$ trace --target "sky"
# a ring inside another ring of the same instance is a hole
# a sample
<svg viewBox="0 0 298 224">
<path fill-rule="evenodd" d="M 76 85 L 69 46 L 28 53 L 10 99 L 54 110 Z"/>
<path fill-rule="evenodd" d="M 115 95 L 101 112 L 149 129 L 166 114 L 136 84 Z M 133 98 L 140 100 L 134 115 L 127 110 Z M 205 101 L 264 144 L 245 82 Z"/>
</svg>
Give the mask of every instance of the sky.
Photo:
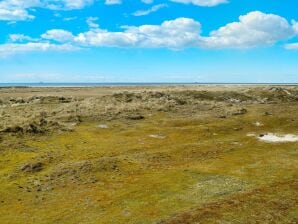
<svg viewBox="0 0 298 224">
<path fill-rule="evenodd" d="M 151 0 L 0 0 L 0 83 L 65 82 L 94 82 L 98 83 L 109 82 L 216 82 L 281 83 L 298 83 L 298 0 Z"/>
</svg>

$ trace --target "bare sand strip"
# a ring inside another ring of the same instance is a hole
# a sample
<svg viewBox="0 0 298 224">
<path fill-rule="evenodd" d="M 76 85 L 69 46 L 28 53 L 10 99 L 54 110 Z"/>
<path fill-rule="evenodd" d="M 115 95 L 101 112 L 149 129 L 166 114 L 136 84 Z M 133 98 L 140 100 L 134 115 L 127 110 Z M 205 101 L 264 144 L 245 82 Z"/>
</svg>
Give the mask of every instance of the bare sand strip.
<svg viewBox="0 0 298 224">
<path fill-rule="evenodd" d="M 298 140 L 298 135 L 290 134 L 281 135 L 279 134 L 267 133 L 269 134 L 262 135 L 258 137 L 258 139 L 264 142 L 272 143 L 287 142 L 297 142 Z"/>
</svg>

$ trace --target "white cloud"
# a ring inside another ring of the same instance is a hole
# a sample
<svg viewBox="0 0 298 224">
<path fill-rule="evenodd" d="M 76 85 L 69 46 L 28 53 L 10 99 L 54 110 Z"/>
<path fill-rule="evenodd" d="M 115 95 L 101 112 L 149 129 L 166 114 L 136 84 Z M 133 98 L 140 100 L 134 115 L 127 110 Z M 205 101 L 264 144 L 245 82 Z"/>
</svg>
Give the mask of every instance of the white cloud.
<svg viewBox="0 0 298 224">
<path fill-rule="evenodd" d="M 180 3 L 187 4 L 191 4 L 199 6 L 210 7 L 216 6 L 220 4 L 227 3 L 229 2 L 226 0 L 171 0 L 169 1 Z"/>
<path fill-rule="evenodd" d="M 23 34 L 10 34 L 9 36 L 9 40 L 13 42 L 17 42 L 30 41 L 35 41 L 37 40 L 29 36 L 27 36 Z"/>
<path fill-rule="evenodd" d="M 34 16 L 30 14 L 30 10 L 34 9 L 35 8 L 45 8 L 57 10 L 66 10 L 81 9 L 85 7 L 94 3 L 94 0 L 3 0 L 1 1 L 0 2 L 0 20 L 9 21 L 18 21 L 34 19 L 35 17 Z"/>
<path fill-rule="evenodd" d="M 47 8 L 57 10 L 66 10 L 81 9 L 85 7 L 94 3 L 94 0 L 41 0 L 43 4 L 44 7 Z"/>
<path fill-rule="evenodd" d="M 151 0 L 141 0 L 143 3 L 147 4 L 151 4 L 155 1 Z"/>
<path fill-rule="evenodd" d="M 71 21 L 78 19 L 78 17 L 76 16 L 72 17 L 67 17 L 63 18 L 63 21 L 68 21 L 66 22 Z"/>
<path fill-rule="evenodd" d="M 9 21 L 18 21 L 31 20 L 36 17 L 30 13 L 36 8 L 45 8 L 53 10 L 70 10 L 81 9 L 87 6 L 94 4 L 95 0 L 0 0 L 0 20 Z M 208 7 L 215 6 L 223 3 L 227 3 L 227 0 L 171 0 L 169 1 L 186 4 L 191 4 Z M 122 0 L 105 0 L 105 5 L 111 5 L 122 4 Z M 153 8 L 146 11 L 139 11 L 139 13 L 150 13 L 158 10 L 159 9 L 156 5 L 157 8 Z M 142 0 L 140 1 L 146 4 L 151 4 L 155 1 L 151 0 Z M 165 5 L 164 3 L 159 5 Z"/>
<path fill-rule="evenodd" d="M 44 39 L 51 40 L 59 42 L 67 42 L 72 41 L 74 37 L 71 32 L 65 30 L 59 29 L 52 29 L 54 30 L 50 30 L 40 36 Z"/>
<path fill-rule="evenodd" d="M 27 10 L 29 8 L 34 6 L 38 6 L 40 4 L 39 0 L 30 0 L 26 1 L 18 0 L 4 0 L 0 2 L 0 20 L 9 21 L 27 20 L 36 18 L 34 16 L 29 14 Z"/>
<path fill-rule="evenodd" d="M 85 7 L 93 4 L 96 0 L 0 0 L 0 20 L 9 21 L 18 21 L 31 20 L 35 18 L 35 16 L 31 14 L 31 11 L 36 8 L 45 8 L 53 10 L 70 10 L 81 9 Z M 201 6 L 209 7 L 218 5 L 223 3 L 227 3 L 227 0 L 171 0 L 169 1 L 186 4 L 191 4 Z M 122 0 L 105 0 L 105 5 L 111 5 L 122 4 Z M 139 11 L 139 13 L 150 13 L 159 10 L 156 8 L 152 8 L 151 10 L 143 11 Z M 140 0 L 146 4 L 151 4 L 155 1 L 151 0 Z M 165 5 L 164 3 L 159 5 Z"/>
<path fill-rule="evenodd" d="M 155 5 L 150 8 L 151 9 L 145 10 L 140 10 L 133 13 L 132 15 L 137 16 L 143 16 L 148 15 L 161 9 L 164 8 L 168 7 L 168 5 L 166 4 L 157 4 L 159 5 Z"/>
<path fill-rule="evenodd" d="M 287 44 L 285 45 L 285 49 L 292 50 L 298 50 L 298 43 L 290 43 L 292 44 Z"/>
<path fill-rule="evenodd" d="M 293 30 L 294 29 L 296 34 L 298 35 L 298 22 L 294 20 L 291 21 L 291 22 L 293 26 Z"/>
<path fill-rule="evenodd" d="M 297 34 L 296 23 L 289 24 L 285 18 L 272 14 L 267 14 L 257 11 L 255 11 L 239 17 L 239 21 L 228 24 L 212 32 L 207 36 L 201 35 L 201 24 L 193 19 L 189 18 L 178 18 L 174 20 L 166 21 L 159 25 L 123 26 L 121 31 L 111 31 L 102 29 L 96 24 L 97 18 L 90 17 L 86 20 L 89 25 L 89 31 L 74 34 L 66 30 L 56 29 L 50 30 L 45 33 L 34 43 L 29 40 L 27 36 L 18 34 L 20 36 L 12 36 L 12 39 L 19 40 L 23 40 L 28 39 L 29 44 L 8 44 L 0 45 L 0 55 L 6 51 L 11 52 L 37 51 L 44 50 L 64 50 L 86 47 L 109 47 L 132 48 L 166 48 L 174 50 L 188 48 L 204 48 L 213 49 L 234 48 L 238 49 L 243 48 L 250 48 L 260 46 L 267 46 L 292 38 Z M 298 44 L 287 44 L 286 49 L 296 49 Z"/>
<path fill-rule="evenodd" d="M 34 19 L 35 17 L 31 15 L 29 15 L 27 11 L 23 9 L 1 9 L 0 7 L 0 20 L 6 21 L 10 21 L 27 20 Z"/>
<path fill-rule="evenodd" d="M 263 45 L 268 45 L 273 44 L 281 40 L 284 40 L 290 38 L 295 35 L 295 27 L 291 26 L 284 18 L 277 15 L 271 14 L 267 14 L 257 11 L 255 11 L 239 17 L 239 22 L 230 23 L 222 27 L 215 31 L 211 32 L 210 36 L 205 39 L 205 43 L 207 47 L 214 48 L 246 48 L 258 46 Z"/>
<path fill-rule="evenodd" d="M 64 0 L 64 4 L 63 6 L 68 9 L 81 9 L 85 7 L 93 4 L 94 2 L 94 0 Z"/>
<path fill-rule="evenodd" d="M 99 20 L 98 19 L 97 17 L 88 17 L 86 21 L 86 22 L 90 28 L 95 29 L 95 28 L 99 28 L 99 25 L 95 22 Z"/>
<path fill-rule="evenodd" d="M 193 19 L 185 18 L 180 18 L 170 21 L 166 21 L 160 25 L 143 25 L 138 27 L 132 26 L 123 26 L 124 31 L 118 32 L 110 32 L 106 30 L 98 29 L 92 29 L 86 32 L 78 34 L 75 38 L 75 42 L 85 45 L 96 46 L 129 47 L 150 47 L 154 48 L 158 47 L 171 48 L 185 48 L 189 47 L 212 48 L 248 48 L 273 44 L 279 41 L 288 39 L 294 36 L 296 32 L 295 25 L 290 25 L 287 20 L 277 15 L 271 14 L 267 14 L 257 11 L 255 11 L 239 17 L 239 21 L 228 24 L 210 33 L 210 36 L 201 36 L 201 24 Z"/>
<path fill-rule="evenodd" d="M 22 53 L 34 52 L 51 51 L 62 51 L 62 52 L 78 50 L 79 48 L 69 44 L 58 44 L 44 43 L 42 42 L 38 43 L 32 42 L 28 42 L 30 43 L 23 43 L 25 44 L 18 43 L 4 44 L 0 45 L 0 57 L 3 57 L 15 54 Z"/>
<path fill-rule="evenodd" d="M 122 0 L 105 0 L 105 4 L 107 5 L 111 5 L 122 4 Z"/>
<path fill-rule="evenodd" d="M 137 27 L 135 26 L 127 26 L 123 27 L 124 31 L 120 32 L 110 32 L 106 30 L 98 29 L 93 29 L 87 32 L 81 33 L 77 35 L 74 39 L 75 42 L 81 45 L 94 46 L 124 47 L 134 47 L 155 48 L 159 47 L 174 48 L 182 48 L 193 45 L 197 41 L 201 26 L 199 22 L 194 21 L 193 19 L 183 18 L 179 18 L 171 21 L 166 21 L 159 25 L 145 25 Z"/>
</svg>

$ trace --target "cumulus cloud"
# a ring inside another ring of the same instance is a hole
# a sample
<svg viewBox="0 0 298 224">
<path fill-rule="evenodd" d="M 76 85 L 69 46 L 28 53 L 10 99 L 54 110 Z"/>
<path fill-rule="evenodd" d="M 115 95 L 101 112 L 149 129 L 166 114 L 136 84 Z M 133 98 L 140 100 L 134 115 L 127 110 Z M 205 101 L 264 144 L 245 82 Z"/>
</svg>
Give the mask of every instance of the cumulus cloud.
<svg viewBox="0 0 298 224">
<path fill-rule="evenodd" d="M 199 22 L 189 18 L 179 18 L 175 20 L 163 22 L 161 25 L 143 25 L 138 27 L 134 26 L 123 26 L 124 31 L 115 32 L 99 29 L 93 29 L 79 34 L 75 36 L 74 41 L 80 44 L 94 46 L 130 47 L 150 47 L 154 48 L 158 47 L 171 48 L 185 48 L 189 47 L 212 48 L 248 48 L 273 44 L 279 41 L 288 39 L 292 37 L 296 34 L 295 24 L 291 25 L 282 17 L 272 14 L 267 14 L 257 11 L 255 11 L 239 17 L 239 21 L 228 24 L 212 32 L 207 36 L 201 36 L 201 25 Z"/>
<path fill-rule="evenodd" d="M 164 22 L 160 25 L 145 25 L 137 27 L 138 26 L 126 26 L 122 27 L 125 31 L 117 32 L 110 32 L 106 30 L 100 29 L 93 29 L 83 33 L 78 34 L 74 39 L 75 42 L 81 45 L 94 46 L 121 47 L 134 47 L 155 48 L 159 47 L 174 48 L 182 48 L 193 45 L 197 40 L 199 38 L 198 34 L 201 26 L 200 23 L 188 18 L 177 18 L 179 19 Z"/>
<path fill-rule="evenodd" d="M 31 15 L 29 15 L 27 11 L 23 9 L 1 9 L 0 7 L 0 20 L 6 21 L 10 21 L 27 20 L 34 19 L 35 17 Z"/>
<path fill-rule="evenodd" d="M 295 27 L 290 25 L 286 19 L 277 15 L 271 14 L 266 14 L 259 11 L 255 11 L 239 17 L 239 22 L 230 23 L 210 33 L 209 37 L 205 39 L 206 46 L 213 48 L 246 48 L 258 46 L 263 45 L 268 45 L 276 43 L 277 41 L 284 40 L 290 38 L 295 35 Z"/>
<path fill-rule="evenodd" d="M 169 1 L 180 3 L 187 4 L 191 4 L 199 6 L 210 7 L 216 6 L 220 4 L 227 3 L 229 2 L 226 0 L 171 0 Z"/>
<path fill-rule="evenodd" d="M 72 41 L 72 40 L 74 37 L 71 32 L 61 29 L 52 29 L 54 30 L 50 30 L 40 36 L 43 38 L 43 39 L 56 41 L 59 42 L 67 42 Z"/>
<path fill-rule="evenodd" d="M 92 17 L 88 18 L 89 30 L 80 33 L 74 34 L 69 31 L 58 29 L 50 30 L 40 36 L 39 42 L 49 42 L 47 43 L 27 43 L 31 46 L 22 45 L 12 45 L 11 49 L 6 46 L 5 50 L 14 52 L 20 51 L 24 48 L 36 51 L 40 49 L 50 50 L 61 47 L 61 49 L 75 47 L 79 48 L 106 47 L 133 48 L 165 48 L 177 50 L 187 48 L 197 48 L 218 49 L 231 48 L 238 49 L 272 45 L 278 42 L 289 39 L 297 35 L 297 24 L 293 21 L 291 25 L 285 18 L 272 14 L 267 14 L 257 11 L 255 11 L 239 17 L 239 21 L 230 23 L 211 32 L 206 37 L 201 34 L 201 23 L 191 18 L 178 18 L 174 20 L 165 21 L 159 25 L 123 26 L 121 31 L 111 31 L 103 29 L 96 23 L 97 19 Z M 296 49 L 298 44 L 287 44 L 286 49 Z M 14 40 L 25 40 L 28 36 L 14 36 Z M 2 46 L 2 54 L 3 52 L 3 44 Z"/>
<path fill-rule="evenodd" d="M 140 10 L 133 13 L 132 15 L 137 16 L 143 16 L 148 15 L 161 9 L 164 8 L 168 7 L 168 5 L 166 4 L 158 4 L 153 6 L 149 9 L 145 10 Z"/>
<path fill-rule="evenodd" d="M 30 0 L 26 1 L 16 0 L 4 0 L 0 2 L 0 20 L 9 21 L 27 20 L 36 18 L 32 15 L 31 16 L 27 10 L 27 9 L 34 6 L 38 6 L 40 4 L 39 0 Z"/>
</svg>

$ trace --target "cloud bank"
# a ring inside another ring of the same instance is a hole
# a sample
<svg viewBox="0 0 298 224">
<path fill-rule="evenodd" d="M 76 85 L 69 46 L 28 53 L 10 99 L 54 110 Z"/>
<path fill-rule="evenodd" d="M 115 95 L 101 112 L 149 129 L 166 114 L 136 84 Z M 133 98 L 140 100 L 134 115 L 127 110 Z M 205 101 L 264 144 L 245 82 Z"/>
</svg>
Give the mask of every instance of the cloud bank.
<svg viewBox="0 0 298 224">
<path fill-rule="evenodd" d="M 82 48 L 105 47 L 132 48 L 166 48 L 176 50 L 188 48 L 222 49 L 229 48 L 238 49 L 249 48 L 272 45 L 280 41 L 288 40 L 298 34 L 297 27 L 297 22 L 293 21 L 290 23 L 283 17 L 273 14 L 268 14 L 258 11 L 254 11 L 244 15 L 240 16 L 238 21 L 227 24 L 211 32 L 206 36 L 201 36 L 201 30 L 202 28 L 201 23 L 190 18 L 178 18 L 174 20 L 165 21 L 159 25 L 123 26 L 122 31 L 114 32 L 100 28 L 96 22 L 97 18 L 88 18 L 89 30 L 76 34 L 66 30 L 58 29 L 49 30 L 40 36 L 37 41 L 31 41 L 35 39 L 25 35 L 19 34 L 11 35 L 11 43 L 0 45 L 0 54 L 5 51 L 14 53 L 27 51 L 50 50 L 56 50 L 60 51 L 77 49 Z M 290 49 L 298 48 L 295 44 L 289 45 L 285 48 Z"/>
</svg>

